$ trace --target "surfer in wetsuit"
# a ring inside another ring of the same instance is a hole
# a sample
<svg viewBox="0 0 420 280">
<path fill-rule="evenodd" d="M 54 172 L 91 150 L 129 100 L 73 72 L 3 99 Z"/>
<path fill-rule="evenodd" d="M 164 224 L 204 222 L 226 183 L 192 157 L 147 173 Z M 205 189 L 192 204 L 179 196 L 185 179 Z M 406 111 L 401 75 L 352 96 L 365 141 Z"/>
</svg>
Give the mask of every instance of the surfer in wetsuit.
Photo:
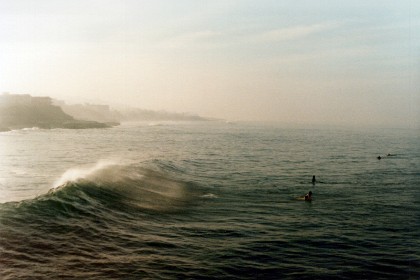
<svg viewBox="0 0 420 280">
<path fill-rule="evenodd" d="M 311 201 L 312 199 L 312 193 L 310 190 L 309 193 L 304 196 L 305 201 Z"/>
<path fill-rule="evenodd" d="M 316 182 L 315 174 L 314 176 L 313 174 L 312 180 L 312 184 L 315 184 Z"/>
</svg>

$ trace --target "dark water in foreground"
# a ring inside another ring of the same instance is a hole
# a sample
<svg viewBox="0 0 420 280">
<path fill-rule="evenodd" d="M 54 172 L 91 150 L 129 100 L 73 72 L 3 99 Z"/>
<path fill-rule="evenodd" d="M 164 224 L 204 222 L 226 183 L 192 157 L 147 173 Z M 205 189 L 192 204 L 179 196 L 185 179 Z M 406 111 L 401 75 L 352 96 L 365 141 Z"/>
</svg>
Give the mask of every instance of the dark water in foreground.
<svg viewBox="0 0 420 280">
<path fill-rule="evenodd" d="M 284 129 L 273 126 L 210 124 L 164 124 L 156 125 L 132 125 L 103 130 L 20 130 L 0 134 L 0 279 L 406 279 L 420 279 L 420 151 L 418 131 L 400 130 L 328 130 Z M 295 199 L 311 190 L 314 194 L 313 202 L 307 202 Z M 312 186 L 311 175 L 317 175 L 318 182 Z M 380 160 L 375 159 L 379 155 L 385 156 Z"/>
</svg>

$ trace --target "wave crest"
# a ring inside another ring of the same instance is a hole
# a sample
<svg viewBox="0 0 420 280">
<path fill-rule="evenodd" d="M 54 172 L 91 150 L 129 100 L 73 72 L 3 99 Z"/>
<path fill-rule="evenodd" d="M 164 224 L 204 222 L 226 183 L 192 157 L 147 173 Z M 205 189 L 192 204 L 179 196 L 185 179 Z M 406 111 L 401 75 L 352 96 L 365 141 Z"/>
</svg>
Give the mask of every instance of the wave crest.
<svg viewBox="0 0 420 280">
<path fill-rule="evenodd" d="M 138 165 L 133 164 L 125 165 L 117 162 L 109 161 L 100 161 L 95 166 L 84 168 L 73 168 L 68 170 L 55 182 L 53 187 L 46 196 L 57 196 L 66 197 L 66 199 L 74 199 L 73 195 L 82 196 L 88 196 L 91 203 L 95 203 L 99 202 L 103 205 L 104 203 L 109 207 L 133 206 L 137 208 L 158 211 L 178 211 L 183 209 L 189 205 L 192 201 L 192 194 L 187 188 L 187 183 L 176 179 L 164 172 L 146 168 Z"/>
</svg>

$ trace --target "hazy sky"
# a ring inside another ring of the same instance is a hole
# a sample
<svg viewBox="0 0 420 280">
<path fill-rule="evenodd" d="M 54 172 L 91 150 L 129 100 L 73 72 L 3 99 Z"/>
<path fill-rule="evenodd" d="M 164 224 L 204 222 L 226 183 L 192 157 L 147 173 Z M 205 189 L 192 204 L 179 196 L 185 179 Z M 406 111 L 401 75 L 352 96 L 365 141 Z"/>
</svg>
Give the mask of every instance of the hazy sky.
<svg viewBox="0 0 420 280">
<path fill-rule="evenodd" d="M 420 1 L 413 0 L 375 1 L 346 1 L 216 0 L 146 0 L 0 0 L 0 92 L 46 95 L 69 101 L 89 101 L 96 99 L 103 103 L 127 104 L 149 109 L 197 113 L 204 116 L 224 118 L 232 120 L 262 120 L 303 123 L 360 124 L 382 124 L 415 127 L 420 125 Z"/>
</svg>

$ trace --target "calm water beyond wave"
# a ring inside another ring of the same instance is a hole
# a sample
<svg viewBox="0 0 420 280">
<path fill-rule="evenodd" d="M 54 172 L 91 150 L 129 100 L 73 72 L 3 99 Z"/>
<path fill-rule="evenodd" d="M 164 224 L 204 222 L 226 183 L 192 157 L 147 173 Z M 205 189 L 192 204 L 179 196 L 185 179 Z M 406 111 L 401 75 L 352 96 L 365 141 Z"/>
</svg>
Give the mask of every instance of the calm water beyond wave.
<svg viewBox="0 0 420 280">
<path fill-rule="evenodd" d="M 413 130 L 290 129 L 269 125 L 209 123 L 161 123 L 156 125 L 144 124 L 124 125 L 110 129 L 84 130 L 23 130 L 0 133 L 0 279 L 420 279 L 420 132 Z M 314 194 L 312 203 L 296 199 L 311 190 Z M 318 180 L 315 185 L 311 181 L 314 174 Z"/>
</svg>

